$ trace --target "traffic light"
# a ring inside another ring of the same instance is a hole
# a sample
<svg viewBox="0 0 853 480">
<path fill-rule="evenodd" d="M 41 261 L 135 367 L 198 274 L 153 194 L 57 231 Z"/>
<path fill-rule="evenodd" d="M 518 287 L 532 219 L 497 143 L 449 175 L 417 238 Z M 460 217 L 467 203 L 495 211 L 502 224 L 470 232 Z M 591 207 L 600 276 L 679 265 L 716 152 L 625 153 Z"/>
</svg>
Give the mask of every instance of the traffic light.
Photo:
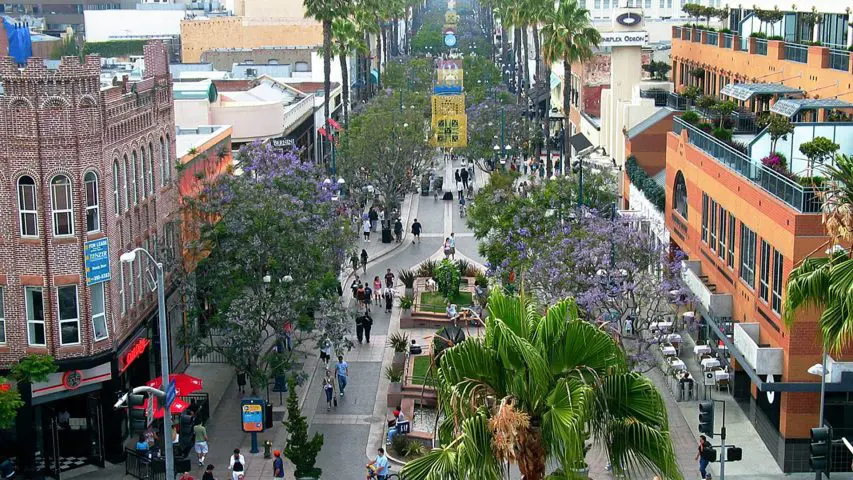
<svg viewBox="0 0 853 480">
<path fill-rule="evenodd" d="M 818 472 L 829 473 L 829 464 L 831 441 L 830 429 L 826 427 L 811 428 L 810 437 L 810 453 L 809 464 L 812 471 Z"/>
<path fill-rule="evenodd" d="M 742 449 L 739 447 L 730 447 L 727 449 L 726 460 L 729 461 L 738 461 L 742 460 Z"/>
<path fill-rule="evenodd" d="M 574 174 L 578 174 L 580 171 L 580 162 L 572 162 L 571 165 L 571 169 Z"/>
<path fill-rule="evenodd" d="M 145 396 L 138 394 L 128 394 L 127 399 L 128 415 L 130 422 L 130 430 L 133 432 L 141 432 L 145 431 L 147 427 L 146 411 L 143 407 L 145 400 Z"/>
<path fill-rule="evenodd" d="M 715 407 L 713 401 L 704 401 L 699 403 L 699 432 L 705 435 L 709 438 L 713 438 L 714 434 L 714 411 Z"/>
</svg>

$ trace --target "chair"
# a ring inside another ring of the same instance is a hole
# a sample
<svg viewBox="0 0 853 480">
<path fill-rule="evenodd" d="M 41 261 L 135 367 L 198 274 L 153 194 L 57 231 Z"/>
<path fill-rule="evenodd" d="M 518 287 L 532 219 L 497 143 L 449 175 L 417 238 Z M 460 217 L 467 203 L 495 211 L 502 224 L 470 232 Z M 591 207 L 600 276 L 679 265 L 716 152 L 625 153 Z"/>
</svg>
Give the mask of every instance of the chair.
<svg viewBox="0 0 853 480">
<path fill-rule="evenodd" d="M 719 392 L 724 387 L 731 396 L 731 388 L 730 379 L 719 379 L 721 380 L 717 380 L 717 388 Z"/>
</svg>

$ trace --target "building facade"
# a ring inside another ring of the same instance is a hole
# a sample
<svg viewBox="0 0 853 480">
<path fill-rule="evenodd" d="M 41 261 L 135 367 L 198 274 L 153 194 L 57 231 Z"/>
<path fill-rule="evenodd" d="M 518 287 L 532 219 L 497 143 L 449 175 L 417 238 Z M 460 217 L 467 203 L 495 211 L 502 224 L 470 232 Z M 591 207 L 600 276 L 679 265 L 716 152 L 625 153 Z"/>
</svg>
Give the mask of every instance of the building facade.
<svg viewBox="0 0 853 480">
<path fill-rule="evenodd" d="M 3 213 L 0 223 L 0 371 L 29 353 L 52 355 L 59 368 L 46 382 L 18 386 L 27 405 L 19 411 L 17 431 L 2 433 L 13 438 L 15 443 L 1 442 L 3 449 L 14 448 L 22 469 L 38 467 L 55 477 L 57 471 L 85 462 L 102 466 L 105 459 L 120 457 L 122 441 L 127 435 L 123 412 L 112 410 L 116 392 L 148 381 L 156 369 L 156 345 L 161 337 L 156 330 L 156 296 L 149 278 L 152 266 L 140 255 L 133 264 L 120 264 L 120 255 L 137 247 L 145 247 L 170 269 L 178 262 L 180 234 L 175 217 L 179 196 L 174 186 L 175 132 L 166 47 L 161 42 L 145 45 L 146 70 L 142 81 L 101 89 L 99 57 L 87 57 L 82 63 L 67 56 L 57 69 L 49 69 L 36 57 L 21 69 L 8 57 L 0 58 L 0 166 L 0 199 Z M 170 295 L 168 311 L 177 324 L 182 320 L 177 297 Z M 59 411 L 67 412 L 75 428 L 58 428 Z"/>
</svg>

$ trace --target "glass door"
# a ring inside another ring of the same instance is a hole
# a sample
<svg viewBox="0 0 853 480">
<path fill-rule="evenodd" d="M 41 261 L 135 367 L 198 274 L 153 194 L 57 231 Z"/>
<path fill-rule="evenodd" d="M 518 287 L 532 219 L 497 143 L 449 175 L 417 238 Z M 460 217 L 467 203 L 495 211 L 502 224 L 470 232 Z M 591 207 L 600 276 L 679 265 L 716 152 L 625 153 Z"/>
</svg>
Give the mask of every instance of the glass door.
<svg viewBox="0 0 853 480">
<path fill-rule="evenodd" d="M 87 394 L 86 402 L 88 437 L 90 447 L 87 457 L 89 462 L 100 467 L 104 467 L 104 447 L 103 418 L 99 395 L 96 391 L 95 393 Z"/>
</svg>

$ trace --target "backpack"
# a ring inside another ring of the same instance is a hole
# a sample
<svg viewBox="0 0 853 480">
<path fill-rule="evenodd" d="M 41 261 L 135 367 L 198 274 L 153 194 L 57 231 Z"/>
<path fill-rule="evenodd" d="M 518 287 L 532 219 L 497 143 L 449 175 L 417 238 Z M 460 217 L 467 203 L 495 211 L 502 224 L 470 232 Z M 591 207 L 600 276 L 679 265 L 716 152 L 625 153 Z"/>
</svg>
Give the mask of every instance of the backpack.
<svg viewBox="0 0 853 480">
<path fill-rule="evenodd" d="M 711 462 L 715 462 L 717 458 L 717 453 L 714 448 L 709 442 L 705 442 L 704 447 L 702 451 L 701 458 L 707 461 Z"/>
<path fill-rule="evenodd" d="M 233 468 L 232 468 L 234 472 L 242 472 L 244 469 L 242 462 L 241 462 L 238 460 L 237 459 L 234 463 Z"/>
</svg>

